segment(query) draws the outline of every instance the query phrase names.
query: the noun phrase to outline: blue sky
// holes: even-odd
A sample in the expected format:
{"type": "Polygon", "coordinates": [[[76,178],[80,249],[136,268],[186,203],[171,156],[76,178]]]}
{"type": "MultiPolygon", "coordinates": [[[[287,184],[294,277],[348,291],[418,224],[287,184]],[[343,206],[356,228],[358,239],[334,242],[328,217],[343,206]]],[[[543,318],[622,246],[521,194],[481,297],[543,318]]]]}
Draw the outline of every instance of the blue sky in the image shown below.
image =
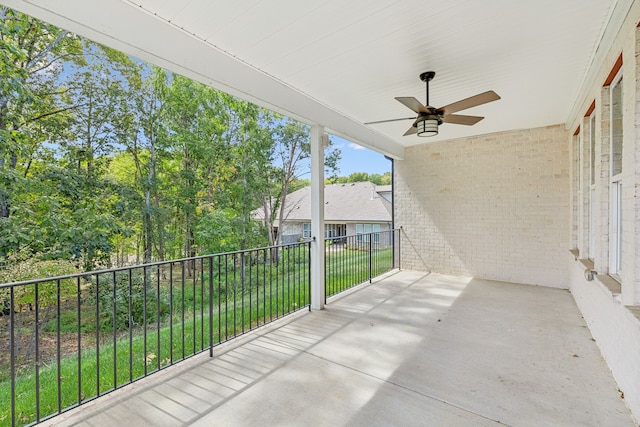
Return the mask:
{"type": "Polygon", "coordinates": [[[374,173],[383,174],[391,171],[391,161],[387,160],[383,154],[368,149],[349,141],[331,134],[331,139],[336,147],[340,148],[342,153],[342,157],[339,165],[340,169],[339,176],[347,176],[355,172],[366,172],[370,174],[374,173]]]}

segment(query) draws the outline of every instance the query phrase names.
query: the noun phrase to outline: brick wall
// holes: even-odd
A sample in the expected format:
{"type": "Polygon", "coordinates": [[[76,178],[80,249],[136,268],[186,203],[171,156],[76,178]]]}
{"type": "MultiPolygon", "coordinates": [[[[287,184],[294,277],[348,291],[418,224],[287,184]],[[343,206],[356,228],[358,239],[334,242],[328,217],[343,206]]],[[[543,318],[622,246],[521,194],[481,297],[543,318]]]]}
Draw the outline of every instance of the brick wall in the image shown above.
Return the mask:
{"type": "Polygon", "coordinates": [[[570,241],[570,231],[569,132],[561,125],[425,144],[407,148],[405,160],[395,162],[395,192],[396,226],[403,226],[402,267],[451,274],[471,275],[475,277],[568,288],[566,265],[563,261],[570,241]]]}

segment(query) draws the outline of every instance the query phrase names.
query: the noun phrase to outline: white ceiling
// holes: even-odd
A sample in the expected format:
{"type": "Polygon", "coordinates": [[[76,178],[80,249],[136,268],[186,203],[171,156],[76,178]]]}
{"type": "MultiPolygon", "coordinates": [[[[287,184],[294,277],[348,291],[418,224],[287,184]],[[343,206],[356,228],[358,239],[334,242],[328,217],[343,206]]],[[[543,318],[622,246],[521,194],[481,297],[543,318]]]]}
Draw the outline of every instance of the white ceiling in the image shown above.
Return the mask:
{"type": "Polygon", "coordinates": [[[606,29],[624,18],[633,0],[543,0],[529,1],[497,0],[397,0],[255,0],[231,1],[191,0],[0,0],[12,7],[105,44],[304,121],[324,125],[329,131],[399,159],[406,146],[445,139],[563,123],[569,118],[592,63],[597,64],[607,38],[606,29]],[[402,137],[412,121],[367,125],[363,122],[412,116],[412,112],[393,99],[397,96],[414,96],[424,103],[425,89],[417,75],[430,69],[438,73],[430,86],[430,104],[439,107],[490,89],[498,92],[502,100],[460,112],[487,117],[473,127],[443,124],[436,138],[402,137]]]}

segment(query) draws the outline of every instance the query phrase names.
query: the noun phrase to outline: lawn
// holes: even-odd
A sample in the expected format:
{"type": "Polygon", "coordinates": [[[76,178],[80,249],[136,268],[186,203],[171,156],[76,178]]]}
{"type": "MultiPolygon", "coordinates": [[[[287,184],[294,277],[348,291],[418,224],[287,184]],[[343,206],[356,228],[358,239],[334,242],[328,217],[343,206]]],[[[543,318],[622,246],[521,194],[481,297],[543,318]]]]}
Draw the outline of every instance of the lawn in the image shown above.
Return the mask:
{"type": "MultiPolygon", "coordinates": [[[[306,251],[284,252],[280,264],[251,262],[241,271],[236,267],[228,268],[227,262],[193,264],[188,272],[184,263],[166,266],[155,270],[130,273],[122,277],[115,274],[100,279],[102,290],[90,289],[95,283],[82,286],[81,296],[71,296],[62,310],[39,329],[40,357],[37,364],[33,356],[16,358],[15,395],[15,425],[29,424],[83,403],[191,356],[285,315],[309,306],[309,264],[306,251]],[[80,309],[72,301],[81,301],[80,309]]],[[[392,268],[392,248],[385,248],[370,252],[342,247],[328,250],[326,258],[326,283],[328,296],[340,292],[392,268]]],[[[11,425],[11,379],[8,358],[3,358],[0,373],[0,425],[11,425]]],[[[33,322],[22,322],[22,336],[33,335],[33,322]]]]}

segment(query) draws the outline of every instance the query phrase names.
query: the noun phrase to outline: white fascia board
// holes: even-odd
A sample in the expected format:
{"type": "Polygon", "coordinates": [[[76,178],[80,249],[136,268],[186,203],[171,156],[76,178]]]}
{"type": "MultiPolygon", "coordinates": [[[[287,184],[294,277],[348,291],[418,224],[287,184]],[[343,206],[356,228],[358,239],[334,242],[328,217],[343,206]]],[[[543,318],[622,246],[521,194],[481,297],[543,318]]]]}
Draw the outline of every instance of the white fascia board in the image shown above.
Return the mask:
{"type": "Polygon", "coordinates": [[[221,90],[235,96],[309,124],[319,124],[327,128],[330,132],[396,159],[404,159],[404,147],[398,143],[331,108],[204,41],[130,3],[119,0],[40,0],[36,1],[6,0],[2,2],[7,6],[105,45],[221,90]]]}

